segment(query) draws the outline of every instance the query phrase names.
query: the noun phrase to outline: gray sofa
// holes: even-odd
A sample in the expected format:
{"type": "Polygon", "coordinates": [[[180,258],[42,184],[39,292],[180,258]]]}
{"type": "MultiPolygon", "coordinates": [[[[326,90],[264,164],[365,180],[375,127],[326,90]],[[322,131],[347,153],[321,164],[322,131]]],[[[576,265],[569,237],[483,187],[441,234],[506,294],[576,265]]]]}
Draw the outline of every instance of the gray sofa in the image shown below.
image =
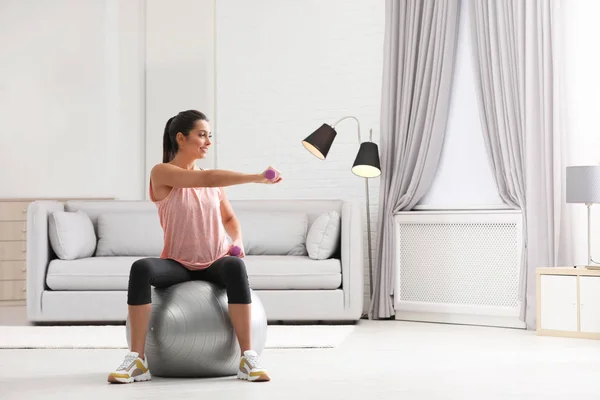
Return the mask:
{"type": "MultiPolygon", "coordinates": [[[[162,248],[162,234],[155,205],[147,201],[36,201],[29,205],[27,227],[27,312],[30,322],[124,322],[127,316],[126,294],[130,267],[135,260],[146,257],[158,257],[162,248]],[[57,229],[56,215],[71,217],[83,217],[91,221],[88,232],[98,241],[83,247],[85,234],[68,227],[57,229]],[[82,249],[79,255],[56,256],[64,251],[56,246],[65,241],[82,249]]],[[[246,253],[245,261],[251,286],[263,303],[269,321],[355,321],[361,318],[363,310],[363,241],[361,215],[357,204],[341,200],[231,200],[232,205],[241,222],[246,253]],[[306,240],[314,223],[333,210],[339,215],[338,236],[328,239],[335,241],[335,251],[324,259],[311,257],[307,252],[308,242],[299,247],[295,242],[306,240]]],[[[318,234],[319,241],[328,235],[318,234]]],[[[316,244],[311,243],[312,254],[316,244]]]]}

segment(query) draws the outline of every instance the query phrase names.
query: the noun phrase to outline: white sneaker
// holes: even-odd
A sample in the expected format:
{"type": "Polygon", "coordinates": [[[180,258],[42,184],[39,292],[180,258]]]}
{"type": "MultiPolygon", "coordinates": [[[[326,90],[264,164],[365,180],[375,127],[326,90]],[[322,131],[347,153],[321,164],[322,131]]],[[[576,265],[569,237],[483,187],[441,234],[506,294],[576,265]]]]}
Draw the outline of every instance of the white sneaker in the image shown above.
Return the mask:
{"type": "Polygon", "coordinates": [[[270,381],[270,378],[267,372],[263,367],[256,352],[251,350],[249,350],[244,352],[244,354],[241,359],[237,376],[239,379],[246,380],[254,382],[259,382],[270,381]]]}
{"type": "Polygon", "coordinates": [[[125,359],[117,369],[109,374],[108,378],[108,382],[113,383],[129,383],[141,381],[147,381],[151,379],[151,375],[148,369],[147,360],[142,360],[137,352],[129,352],[125,357],[125,359]]]}

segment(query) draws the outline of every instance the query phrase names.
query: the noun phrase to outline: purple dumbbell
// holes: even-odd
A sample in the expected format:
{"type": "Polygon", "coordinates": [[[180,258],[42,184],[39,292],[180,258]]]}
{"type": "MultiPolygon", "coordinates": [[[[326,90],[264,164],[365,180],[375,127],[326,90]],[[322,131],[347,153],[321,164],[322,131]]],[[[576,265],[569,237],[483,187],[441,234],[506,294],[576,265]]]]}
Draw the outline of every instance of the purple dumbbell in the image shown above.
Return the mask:
{"type": "Polygon", "coordinates": [[[239,256],[241,253],[241,248],[238,246],[234,245],[230,250],[230,254],[233,256],[239,256]]]}
{"type": "Polygon", "coordinates": [[[265,172],[265,177],[271,181],[275,179],[277,175],[276,171],[270,168],[265,172]]]}

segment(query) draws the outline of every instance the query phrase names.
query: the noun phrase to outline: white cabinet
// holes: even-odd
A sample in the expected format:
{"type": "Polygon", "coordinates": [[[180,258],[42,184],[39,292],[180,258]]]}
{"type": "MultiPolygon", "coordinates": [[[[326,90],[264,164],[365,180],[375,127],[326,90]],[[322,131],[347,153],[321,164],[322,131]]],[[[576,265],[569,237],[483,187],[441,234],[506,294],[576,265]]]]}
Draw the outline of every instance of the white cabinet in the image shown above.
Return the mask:
{"type": "Polygon", "coordinates": [[[600,277],[594,276],[580,276],[580,303],[580,328],[581,332],[596,333],[600,333],[600,277]]]}
{"type": "Polygon", "coordinates": [[[578,328],[577,313],[577,276],[545,275],[541,277],[541,325],[542,329],[548,330],[571,331],[575,332],[578,328]]]}
{"type": "Polygon", "coordinates": [[[537,333],[541,335],[570,337],[594,339],[600,339],[600,270],[581,268],[538,268],[536,272],[537,304],[537,333]]]}

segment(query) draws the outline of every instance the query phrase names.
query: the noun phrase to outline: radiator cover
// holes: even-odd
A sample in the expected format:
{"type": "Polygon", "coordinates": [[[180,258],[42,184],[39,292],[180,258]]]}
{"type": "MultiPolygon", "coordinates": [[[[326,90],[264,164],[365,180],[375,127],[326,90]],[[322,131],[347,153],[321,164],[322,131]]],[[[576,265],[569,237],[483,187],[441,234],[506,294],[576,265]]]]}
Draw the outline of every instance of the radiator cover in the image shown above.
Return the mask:
{"type": "Polygon", "coordinates": [[[420,211],[402,212],[395,215],[395,233],[396,261],[394,301],[397,319],[404,320],[457,323],[525,328],[524,322],[519,318],[521,309],[520,288],[523,242],[522,215],[519,211],[507,210],[484,210],[480,211],[420,211]]]}

